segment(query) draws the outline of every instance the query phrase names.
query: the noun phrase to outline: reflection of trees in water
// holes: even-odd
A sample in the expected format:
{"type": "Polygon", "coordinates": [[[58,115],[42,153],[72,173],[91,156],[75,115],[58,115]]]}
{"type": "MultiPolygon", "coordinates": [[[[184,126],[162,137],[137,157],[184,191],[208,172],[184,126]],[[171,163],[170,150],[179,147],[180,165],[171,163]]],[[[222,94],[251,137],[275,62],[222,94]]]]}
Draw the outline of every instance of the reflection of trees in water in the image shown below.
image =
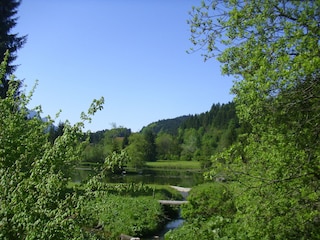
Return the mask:
{"type": "MultiPolygon", "coordinates": [[[[106,177],[105,180],[106,182],[117,183],[141,183],[152,184],[150,183],[157,184],[162,184],[175,185],[187,187],[191,187],[198,184],[203,182],[203,178],[202,173],[198,172],[182,171],[176,171],[154,170],[147,170],[140,174],[111,175],[106,177]]],[[[73,181],[78,182],[86,180],[89,177],[95,174],[94,170],[86,169],[77,169],[73,178],[72,177],[73,181]]]]}

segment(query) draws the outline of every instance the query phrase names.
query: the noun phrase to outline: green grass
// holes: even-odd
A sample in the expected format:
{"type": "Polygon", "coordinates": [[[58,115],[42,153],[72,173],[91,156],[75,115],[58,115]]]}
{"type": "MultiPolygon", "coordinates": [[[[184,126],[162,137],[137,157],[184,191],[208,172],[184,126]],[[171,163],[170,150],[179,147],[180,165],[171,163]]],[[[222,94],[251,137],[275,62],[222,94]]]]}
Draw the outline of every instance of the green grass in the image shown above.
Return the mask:
{"type": "Polygon", "coordinates": [[[201,170],[201,167],[200,162],[196,161],[175,161],[163,160],[159,160],[155,162],[147,162],[146,165],[148,168],[163,169],[170,169],[179,170],[177,169],[186,170],[201,170]]]}

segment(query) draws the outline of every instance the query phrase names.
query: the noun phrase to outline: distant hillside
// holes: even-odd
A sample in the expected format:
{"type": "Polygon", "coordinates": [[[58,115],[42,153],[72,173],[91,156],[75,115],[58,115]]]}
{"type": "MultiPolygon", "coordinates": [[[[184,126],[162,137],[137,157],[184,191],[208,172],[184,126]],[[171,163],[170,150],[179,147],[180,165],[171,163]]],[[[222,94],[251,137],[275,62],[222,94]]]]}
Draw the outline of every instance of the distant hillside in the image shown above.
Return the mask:
{"type": "Polygon", "coordinates": [[[228,124],[231,119],[234,119],[237,124],[238,122],[236,115],[235,108],[233,101],[225,104],[213,104],[210,110],[206,112],[198,114],[192,115],[187,115],[178,117],[171,119],[160,120],[156,122],[151,123],[148,125],[142,128],[141,133],[143,133],[146,129],[150,129],[153,133],[157,134],[160,132],[164,132],[173,135],[177,135],[179,128],[184,129],[190,128],[199,129],[200,127],[207,128],[213,125],[217,128],[224,129],[228,127],[228,124]]]}
{"type": "Polygon", "coordinates": [[[178,132],[178,130],[181,125],[191,116],[181,116],[171,119],[159,120],[159,121],[151,123],[148,125],[142,128],[141,132],[143,132],[147,129],[153,130],[151,131],[156,134],[157,134],[160,132],[169,133],[167,134],[176,135],[178,132]]]}
{"type": "Polygon", "coordinates": [[[222,129],[226,129],[228,126],[230,120],[234,120],[237,125],[238,125],[238,119],[236,114],[235,105],[233,102],[229,102],[225,104],[213,104],[210,110],[210,111],[205,112],[200,114],[191,115],[181,126],[182,129],[186,129],[191,128],[198,129],[201,127],[206,128],[214,126],[216,128],[222,129]]]}

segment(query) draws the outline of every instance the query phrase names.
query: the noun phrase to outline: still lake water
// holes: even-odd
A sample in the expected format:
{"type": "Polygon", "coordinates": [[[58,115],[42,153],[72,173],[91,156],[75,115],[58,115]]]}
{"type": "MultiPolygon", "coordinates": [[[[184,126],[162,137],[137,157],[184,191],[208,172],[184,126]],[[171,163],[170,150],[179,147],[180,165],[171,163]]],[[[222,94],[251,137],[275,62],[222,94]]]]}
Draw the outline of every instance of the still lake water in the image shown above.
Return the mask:
{"type": "MultiPolygon", "coordinates": [[[[195,171],[181,170],[151,170],[147,169],[140,174],[130,174],[114,175],[107,178],[106,177],[106,181],[112,183],[138,183],[153,184],[172,185],[184,187],[192,187],[199,184],[203,182],[202,172],[195,171]]],[[[74,175],[73,180],[75,182],[80,182],[95,174],[94,170],[88,169],[77,169],[74,175]]]]}

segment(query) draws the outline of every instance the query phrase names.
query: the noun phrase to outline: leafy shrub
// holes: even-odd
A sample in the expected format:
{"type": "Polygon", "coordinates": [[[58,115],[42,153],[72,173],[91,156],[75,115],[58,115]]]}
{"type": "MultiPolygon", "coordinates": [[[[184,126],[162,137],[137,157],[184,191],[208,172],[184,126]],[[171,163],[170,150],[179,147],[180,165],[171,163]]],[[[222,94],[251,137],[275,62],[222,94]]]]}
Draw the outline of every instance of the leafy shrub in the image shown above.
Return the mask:
{"type": "Polygon", "coordinates": [[[226,184],[215,182],[205,183],[192,188],[187,199],[189,203],[181,206],[183,218],[187,221],[182,226],[169,232],[165,235],[165,239],[173,240],[180,239],[200,239],[204,240],[219,239],[227,239],[228,231],[232,231],[232,223],[233,217],[236,212],[231,193],[226,184]]]}
{"type": "Polygon", "coordinates": [[[126,151],[125,150],[121,150],[119,153],[115,151],[113,152],[105,158],[104,167],[104,171],[107,173],[121,173],[124,169],[125,165],[129,162],[130,158],[126,151]]]}
{"type": "MultiPolygon", "coordinates": [[[[86,233],[82,227],[86,220],[80,211],[82,203],[74,192],[68,191],[67,184],[74,165],[80,158],[83,144],[79,141],[82,137],[83,121],[73,126],[66,122],[63,134],[52,143],[48,141],[47,131],[52,121],[45,122],[40,119],[41,107],[36,108],[37,115],[31,118],[27,106],[31,98],[32,93],[28,96],[22,92],[19,96],[15,95],[17,88],[16,79],[12,77],[7,97],[0,100],[0,205],[0,239],[87,239],[86,233]]],[[[88,113],[92,114],[101,107],[101,101],[95,100],[88,113]]],[[[0,68],[0,80],[6,66],[4,61],[0,68]]],[[[83,119],[90,120],[87,115],[83,113],[83,119]]]]}
{"type": "Polygon", "coordinates": [[[147,235],[157,230],[163,219],[161,205],[156,200],[151,197],[129,197],[121,196],[105,193],[100,193],[97,197],[88,202],[83,214],[93,215],[97,217],[97,222],[92,222],[91,226],[93,229],[97,226],[101,226],[101,231],[97,232],[97,235],[107,239],[118,239],[121,233],[127,234],[133,236],[138,236],[147,235]]]}
{"type": "Polygon", "coordinates": [[[219,216],[213,216],[205,221],[199,220],[201,219],[196,219],[191,222],[184,223],[182,226],[176,229],[172,230],[165,234],[165,240],[191,239],[196,239],[207,240],[218,239],[222,240],[226,239],[230,239],[226,233],[224,227],[226,224],[230,222],[230,219],[219,216]]]}
{"type": "Polygon", "coordinates": [[[200,217],[206,220],[213,216],[217,216],[230,217],[235,213],[235,209],[234,204],[232,199],[232,195],[228,189],[226,184],[215,182],[211,183],[205,183],[197,186],[192,189],[189,194],[188,198],[189,204],[182,205],[182,216],[187,220],[192,220],[200,217]]]}

